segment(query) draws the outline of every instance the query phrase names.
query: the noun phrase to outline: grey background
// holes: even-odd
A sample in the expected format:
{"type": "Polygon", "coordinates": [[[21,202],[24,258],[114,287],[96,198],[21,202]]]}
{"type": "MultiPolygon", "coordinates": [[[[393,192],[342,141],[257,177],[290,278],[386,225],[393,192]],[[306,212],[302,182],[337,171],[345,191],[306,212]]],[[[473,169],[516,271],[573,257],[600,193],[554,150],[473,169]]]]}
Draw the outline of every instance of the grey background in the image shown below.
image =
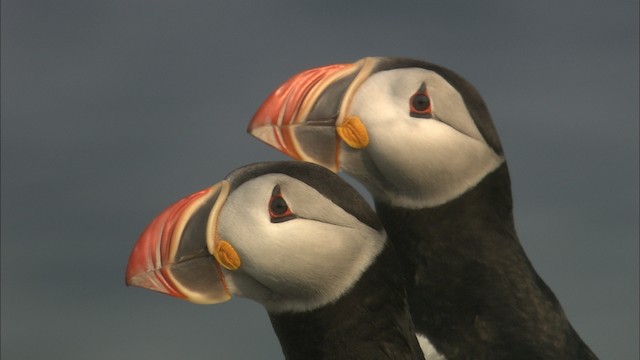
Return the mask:
{"type": "Polygon", "coordinates": [[[177,199],[218,181],[232,169],[251,162],[285,158],[244,133],[255,110],[272,90],[291,75],[303,69],[375,55],[415,57],[439,63],[459,72],[478,87],[490,107],[505,147],[512,176],[517,224],[521,240],[535,267],[559,297],[569,318],[586,342],[603,359],[638,359],[638,122],[638,1],[548,1],[526,2],[494,1],[312,1],[256,2],[242,1],[46,1],[6,0],[2,2],[2,133],[1,354],[3,359],[277,359],[283,357],[264,310],[257,303],[237,298],[217,306],[198,306],[144,290],[125,287],[123,277],[130,250],[142,229],[160,210],[177,199]]]}

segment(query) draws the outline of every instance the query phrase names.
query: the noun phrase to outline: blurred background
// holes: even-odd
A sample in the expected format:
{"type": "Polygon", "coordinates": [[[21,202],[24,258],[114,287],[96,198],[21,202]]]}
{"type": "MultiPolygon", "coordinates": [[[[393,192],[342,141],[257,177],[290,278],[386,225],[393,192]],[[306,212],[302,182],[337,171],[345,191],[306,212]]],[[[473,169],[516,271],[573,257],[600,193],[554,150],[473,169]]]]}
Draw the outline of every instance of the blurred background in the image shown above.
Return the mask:
{"type": "Polygon", "coordinates": [[[602,359],[638,359],[639,328],[638,207],[639,120],[638,1],[603,2],[594,0],[553,2],[464,1],[228,1],[1,1],[1,167],[1,355],[3,359],[279,359],[283,356],[263,307],[239,297],[217,306],[195,305],[149,291],[124,287],[124,272],[131,249],[144,226],[167,205],[222,178],[233,169],[254,161],[284,159],[280,154],[244,133],[252,114],[271,91],[290,76],[303,69],[376,55],[413,57],[441,64],[463,75],[479,89],[490,108],[504,146],[512,177],[517,227],[521,241],[538,272],[557,295],[576,330],[602,359]]]}

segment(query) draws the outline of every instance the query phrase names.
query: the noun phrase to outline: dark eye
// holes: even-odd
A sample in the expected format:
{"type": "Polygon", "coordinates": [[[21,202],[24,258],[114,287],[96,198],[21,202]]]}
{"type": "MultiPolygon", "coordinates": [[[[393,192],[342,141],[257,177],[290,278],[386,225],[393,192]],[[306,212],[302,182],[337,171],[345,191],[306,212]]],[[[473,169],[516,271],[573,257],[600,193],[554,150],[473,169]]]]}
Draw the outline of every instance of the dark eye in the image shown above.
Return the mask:
{"type": "Polygon", "coordinates": [[[410,116],[414,117],[423,118],[431,118],[431,102],[426,90],[426,84],[427,83],[423,82],[418,90],[410,99],[410,116]]]}
{"type": "Polygon", "coordinates": [[[273,190],[272,195],[269,202],[269,213],[272,223],[277,223],[287,221],[296,218],[296,216],[292,212],[283,197],[280,190],[280,186],[276,185],[273,190]]]}
{"type": "Polygon", "coordinates": [[[289,209],[287,204],[283,198],[281,197],[274,197],[271,202],[270,207],[270,214],[273,216],[281,216],[286,213],[289,209]]]}

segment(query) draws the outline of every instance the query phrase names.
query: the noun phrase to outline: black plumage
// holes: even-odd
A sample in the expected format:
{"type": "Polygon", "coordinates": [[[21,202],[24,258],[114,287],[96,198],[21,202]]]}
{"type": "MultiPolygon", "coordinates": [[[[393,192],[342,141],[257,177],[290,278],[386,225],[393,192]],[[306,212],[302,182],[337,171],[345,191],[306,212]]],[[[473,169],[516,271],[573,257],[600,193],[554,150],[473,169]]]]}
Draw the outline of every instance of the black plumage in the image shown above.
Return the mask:
{"type": "Polygon", "coordinates": [[[270,162],[252,164],[234,171],[222,182],[178,201],[164,211],[145,229],[131,254],[126,277],[127,284],[140,286],[198,303],[215,303],[228,300],[232,295],[245,296],[265,305],[285,355],[288,360],[328,359],[424,359],[415,331],[407,301],[403,275],[393,246],[387,239],[381,222],[363,197],[345,181],[335,174],[319,165],[297,162],[270,162]],[[289,210],[286,198],[297,206],[300,217],[295,213],[284,222],[265,221],[264,216],[272,216],[272,200],[265,196],[264,189],[272,196],[281,195],[276,216],[289,210]],[[273,260],[280,253],[287,253],[286,261],[273,260]],[[209,251],[208,240],[216,241],[213,254],[209,251]],[[242,187],[253,180],[257,181],[258,187],[242,187]],[[230,200],[238,191],[242,201],[230,200]],[[323,280],[322,285],[312,281],[314,277],[323,280]],[[309,257],[316,257],[318,262],[308,263],[309,257]],[[328,251],[316,249],[324,246],[334,249],[328,251]],[[247,230],[237,232],[229,228],[247,230]]]}
{"type": "Polygon", "coordinates": [[[437,207],[414,210],[390,206],[376,201],[376,209],[388,232],[389,240],[393,243],[402,259],[410,307],[417,331],[426,334],[434,346],[450,360],[459,359],[597,359],[577,334],[567,319],[556,297],[535,271],[520,245],[514,226],[508,168],[503,164],[472,189],[454,200],[437,207]]]}
{"type": "Polygon", "coordinates": [[[406,298],[403,281],[396,256],[392,244],[387,244],[381,253],[353,287],[336,301],[320,308],[306,312],[269,313],[272,324],[287,359],[367,360],[372,359],[425,359],[417,341],[406,298]]]}
{"type": "Polygon", "coordinates": [[[438,351],[448,359],[596,359],[594,355],[573,329],[554,294],[537,274],[525,254],[516,234],[513,217],[510,181],[501,143],[487,106],[474,86],[453,71],[432,63],[406,58],[366,58],[352,64],[331,65],[301,72],[290,79],[267,99],[254,117],[248,129],[253,135],[292,157],[321,164],[335,170],[342,169],[363,183],[373,194],[378,214],[401,261],[411,311],[418,335],[425,335],[438,351]],[[428,90],[433,111],[421,117],[411,100],[417,91],[425,96],[428,90]],[[351,129],[361,140],[354,148],[343,134],[346,118],[359,120],[359,129],[351,129]],[[309,113],[284,110],[312,107],[309,113]],[[326,130],[333,125],[336,135],[326,130]]]}

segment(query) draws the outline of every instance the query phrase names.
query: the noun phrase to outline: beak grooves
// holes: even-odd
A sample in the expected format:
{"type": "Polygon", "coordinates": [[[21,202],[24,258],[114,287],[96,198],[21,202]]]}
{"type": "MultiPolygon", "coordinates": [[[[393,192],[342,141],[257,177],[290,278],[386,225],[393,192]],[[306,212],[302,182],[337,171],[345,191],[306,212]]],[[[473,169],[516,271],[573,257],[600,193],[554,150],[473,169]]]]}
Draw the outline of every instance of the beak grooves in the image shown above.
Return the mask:
{"type": "MultiPolygon", "coordinates": [[[[338,64],[306,70],[290,78],[270,95],[257,111],[249,125],[248,132],[269,145],[295,159],[314,162],[337,172],[340,146],[339,142],[341,138],[335,127],[344,127],[348,115],[348,108],[355,90],[373,73],[380,58],[366,58],[352,64],[338,64]]],[[[360,148],[366,145],[360,129],[354,133],[359,135],[355,137],[346,135],[346,139],[357,141],[347,142],[349,146],[360,148]]]]}
{"type": "Polygon", "coordinates": [[[131,254],[126,273],[126,284],[146,288],[197,303],[215,303],[228,300],[230,296],[220,266],[211,255],[216,245],[217,231],[217,217],[229,193],[230,183],[225,180],[211,187],[190,195],[170,206],[152,221],[142,233],[131,254]]]}

